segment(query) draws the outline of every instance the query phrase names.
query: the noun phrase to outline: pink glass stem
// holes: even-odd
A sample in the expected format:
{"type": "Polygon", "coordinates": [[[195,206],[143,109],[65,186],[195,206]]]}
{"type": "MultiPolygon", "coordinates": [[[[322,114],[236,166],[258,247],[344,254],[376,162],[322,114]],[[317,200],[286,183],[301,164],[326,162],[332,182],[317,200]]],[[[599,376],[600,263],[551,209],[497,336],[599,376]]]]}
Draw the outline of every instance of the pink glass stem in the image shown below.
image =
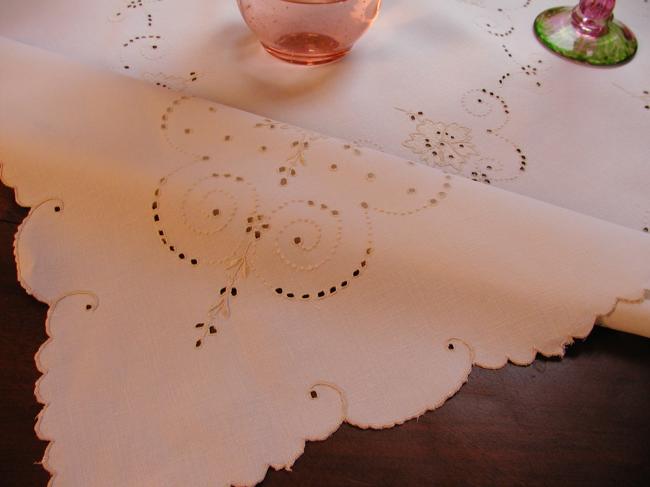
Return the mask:
{"type": "Polygon", "coordinates": [[[616,0],[580,0],[579,5],[575,7],[572,13],[572,22],[575,28],[579,30],[581,33],[595,37],[599,37],[607,34],[608,30],[607,22],[612,18],[616,0]]]}

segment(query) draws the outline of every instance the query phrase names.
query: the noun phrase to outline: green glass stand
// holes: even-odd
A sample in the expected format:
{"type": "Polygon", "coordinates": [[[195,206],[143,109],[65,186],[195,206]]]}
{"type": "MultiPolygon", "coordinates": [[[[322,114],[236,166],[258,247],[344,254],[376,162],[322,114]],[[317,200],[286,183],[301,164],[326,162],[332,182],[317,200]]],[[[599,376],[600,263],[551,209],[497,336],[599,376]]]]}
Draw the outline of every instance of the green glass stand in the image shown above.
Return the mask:
{"type": "Polygon", "coordinates": [[[575,61],[602,66],[623,64],[628,61],[635,55],[638,45],[634,34],[623,24],[615,20],[611,14],[598,26],[580,24],[578,7],[556,7],[543,12],[535,19],[534,30],[541,43],[551,50],[560,55],[575,61]]]}

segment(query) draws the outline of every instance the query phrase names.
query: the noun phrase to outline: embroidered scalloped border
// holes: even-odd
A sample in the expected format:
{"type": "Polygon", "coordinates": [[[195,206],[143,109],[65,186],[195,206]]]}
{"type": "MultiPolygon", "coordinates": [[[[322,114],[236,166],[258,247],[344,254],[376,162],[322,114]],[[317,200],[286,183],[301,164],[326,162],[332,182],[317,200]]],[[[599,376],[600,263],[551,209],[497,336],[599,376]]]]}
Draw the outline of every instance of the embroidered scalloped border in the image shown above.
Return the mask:
{"type": "MultiPolygon", "coordinates": [[[[572,344],[575,339],[584,339],[589,335],[598,319],[612,314],[620,302],[631,303],[640,303],[644,301],[645,291],[640,283],[637,298],[614,298],[614,303],[599,313],[591,314],[574,327],[574,331],[562,337],[560,353],[543,354],[535,345],[531,349],[531,360],[516,362],[506,355],[502,363],[495,366],[487,366],[476,363],[474,349],[468,343],[456,338],[450,338],[447,343],[454,341],[462,343],[470,351],[470,359],[462,379],[450,389],[449,393],[434,404],[428,404],[416,413],[403,419],[386,424],[356,423],[348,420],[347,401],[345,392],[336,385],[325,380],[316,382],[311,388],[326,387],[338,392],[341,402],[341,415],[335,426],[323,434],[312,437],[308,436],[301,439],[301,447],[282,465],[265,464],[260,467],[260,474],[255,481],[255,485],[265,479],[269,468],[291,471],[291,467],[304,452],[307,441],[323,441],[337,431],[343,422],[362,429],[388,429],[417,418],[440,407],[458,392],[467,381],[474,366],[495,370],[504,367],[509,362],[517,366],[528,366],[535,360],[538,353],[546,357],[555,356],[563,357],[566,346],[572,344]]],[[[4,163],[0,158],[0,182],[14,190],[14,198],[17,204],[30,210],[19,226],[15,235],[13,250],[17,268],[18,281],[26,292],[49,307],[45,323],[47,339],[39,348],[34,357],[36,366],[41,374],[35,385],[34,394],[37,401],[43,406],[36,419],[34,429],[38,439],[49,442],[40,463],[50,475],[47,487],[53,487],[57,474],[50,462],[51,452],[56,441],[42,432],[41,426],[50,404],[40,393],[40,385],[49,371],[41,363],[40,356],[53,339],[50,330],[50,320],[58,303],[69,296],[78,295],[89,295],[94,297],[94,305],[86,305],[87,310],[96,309],[99,304],[97,296],[90,291],[73,291],[62,295],[55,300],[49,301],[42,296],[26,282],[22,275],[19,258],[18,245],[23,229],[30,223],[32,214],[49,201],[60,201],[62,210],[64,202],[56,197],[48,198],[31,207],[21,202],[18,189],[8,181],[4,172],[4,163]]]]}

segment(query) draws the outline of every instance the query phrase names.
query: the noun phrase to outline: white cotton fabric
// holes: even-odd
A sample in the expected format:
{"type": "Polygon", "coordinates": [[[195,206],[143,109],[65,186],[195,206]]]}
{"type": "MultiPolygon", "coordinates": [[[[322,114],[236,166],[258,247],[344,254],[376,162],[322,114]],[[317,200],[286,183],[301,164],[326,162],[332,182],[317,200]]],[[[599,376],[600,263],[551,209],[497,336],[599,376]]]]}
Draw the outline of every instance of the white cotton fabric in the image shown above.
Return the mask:
{"type": "MultiPolygon", "coordinates": [[[[450,0],[442,3],[428,0],[385,0],[377,22],[343,62],[312,68],[287,65],[267,55],[241,19],[235,0],[142,1],[4,0],[0,6],[0,34],[67,55],[87,63],[150,82],[162,90],[180,91],[347,140],[355,147],[369,147],[560,206],[648,233],[650,229],[650,83],[650,58],[643,46],[650,44],[650,3],[641,1],[618,2],[615,12],[638,36],[640,49],[631,63],[607,70],[573,64],[546,51],[531,33],[536,14],[559,3],[555,0],[450,0]],[[427,144],[446,144],[446,149],[433,152],[427,144]]],[[[639,332],[636,315],[644,322],[650,318],[650,302],[614,312],[603,324],[639,332]]]]}
{"type": "Polygon", "coordinates": [[[262,480],[268,468],[289,468],[303,451],[305,440],[324,439],[344,421],[361,427],[384,428],[406,421],[442,404],[464,384],[473,365],[496,368],[510,361],[528,365],[538,352],[558,356],[573,337],[586,337],[597,317],[607,315],[618,302],[641,302],[650,276],[650,238],[646,234],[462,178],[334,138],[90,68],[41,50],[0,38],[0,155],[3,182],[15,188],[19,204],[32,207],[15,240],[20,280],[27,290],[50,305],[47,327],[50,338],[36,357],[43,374],[36,393],[45,406],[37,425],[38,435],[51,441],[44,462],[55,486],[209,486],[252,485],[262,480]]]}

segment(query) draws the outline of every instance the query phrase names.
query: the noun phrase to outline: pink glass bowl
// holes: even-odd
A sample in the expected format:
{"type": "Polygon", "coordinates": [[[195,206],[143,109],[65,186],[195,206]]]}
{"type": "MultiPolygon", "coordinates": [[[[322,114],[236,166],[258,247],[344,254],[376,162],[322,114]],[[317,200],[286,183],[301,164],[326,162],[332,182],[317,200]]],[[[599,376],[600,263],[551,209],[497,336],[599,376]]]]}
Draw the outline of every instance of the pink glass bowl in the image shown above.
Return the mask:
{"type": "Polygon", "coordinates": [[[258,37],[264,48],[273,55],[285,61],[296,64],[311,65],[327,63],[339,59],[347,54],[355,43],[373,23],[380,9],[381,0],[237,0],[240,10],[247,24],[258,37]]]}

